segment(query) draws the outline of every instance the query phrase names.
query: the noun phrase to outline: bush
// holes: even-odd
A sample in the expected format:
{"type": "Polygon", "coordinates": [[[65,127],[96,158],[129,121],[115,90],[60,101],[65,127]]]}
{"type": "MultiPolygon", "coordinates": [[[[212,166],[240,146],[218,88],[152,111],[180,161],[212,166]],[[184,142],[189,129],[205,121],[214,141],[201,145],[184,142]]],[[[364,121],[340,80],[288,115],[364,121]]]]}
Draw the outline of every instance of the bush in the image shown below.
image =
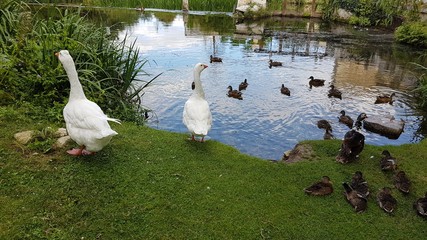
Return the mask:
{"type": "Polygon", "coordinates": [[[146,61],[139,60],[139,52],[134,44],[127,45],[125,40],[117,43],[107,32],[105,28],[98,27],[88,22],[79,12],[73,13],[56,9],[58,13],[56,17],[37,18],[26,5],[15,1],[9,1],[0,11],[0,65],[0,91],[8,94],[16,102],[28,102],[46,109],[49,118],[62,119],[62,109],[67,101],[69,93],[69,84],[68,79],[62,66],[53,54],[62,49],[69,50],[75,61],[79,77],[87,97],[100,105],[105,112],[113,117],[141,123],[144,119],[144,113],[148,110],[140,107],[140,98],[143,94],[143,90],[154,78],[147,82],[140,83],[139,77],[146,76],[142,69],[146,61]]]}
{"type": "Polygon", "coordinates": [[[395,32],[395,37],[398,42],[405,43],[421,47],[427,48],[427,23],[423,22],[409,22],[411,23],[406,23],[398,27],[395,32]]]}

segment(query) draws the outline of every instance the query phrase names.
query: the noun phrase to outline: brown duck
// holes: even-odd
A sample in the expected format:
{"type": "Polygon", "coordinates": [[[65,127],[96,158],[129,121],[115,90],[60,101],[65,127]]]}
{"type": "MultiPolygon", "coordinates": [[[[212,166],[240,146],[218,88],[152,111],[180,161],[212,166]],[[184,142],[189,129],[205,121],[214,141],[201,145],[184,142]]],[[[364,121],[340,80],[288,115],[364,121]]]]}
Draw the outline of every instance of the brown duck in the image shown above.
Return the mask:
{"type": "Polygon", "coordinates": [[[344,193],[347,200],[353,207],[355,209],[356,213],[360,213],[365,211],[367,207],[367,199],[363,196],[359,194],[359,193],[346,183],[341,184],[343,185],[345,191],[344,193]]]}
{"type": "Polygon", "coordinates": [[[369,117],[364,113],[361,113],[357,118],[356,123],[355,121],[354,128],[355,126],[356,130],[360,130],[362,127],[362,122],[367,118],[369,117]]]}
{"type": "Polygon", "coordinates": [[[332,128],[330,124],[327,120],[321,119],[323,120],[319,120],[317,123],[317,127],[320,129],[330,130],[332,133],[332,128]]]}
{"type": "Polygon", "coordinates": [[[394,100],[393,99],[394,95],[395,97],[395,93],[390,94],[392,95],[385,95],[377,96],[375,103],[375,104],[379,104],[386,103],[392,104],[394,100]]]}
{"type": "Polygon", "coordinates": [[[336,161],[342,163],[346,163],[351,162],[357,159],[364,148],[364,144],[365,138],[363,134],[353,129],[352,129],[345,134],[342,142],[340,151],[336,158],[336,161]]]}
{"type": "Polygon", "coordinates": [[[243,79],[245,80],[239,84],[239,91],[245,90],[248,86],[247,79],[243,79]]]}
{"type": "Polygon", "coordinates": [[[215,56],[210,55],[210,63],[215,62],[222,62],[222,58],[218,57],[213,57],[215,56]]]}
{"type": "Polygon", "coordinates": [[[393,157],[391,155],[389,151],[388,150],[384,150],[382,153],[383,157],[381,158],[380,163],[381,170],[386,171],[394,171],[397,167],[397,160],[393,157]]]}
{"type": "Polygon", "coordinates": [[[235,98],[240,100],[244,99],[242,98],[242,94],[241,92],[237,90],[233,90],[232,86],[228,86],[227,90],[228,88],[228,91],[227,96],[230,97],[235,98]]]}
{"type": "Polygon", "coordinates": [[[311,76],[307,79],[310,79],[309,84],[310,88],[312,88],[312,86],[318,87],[320,86],[324,86],[324,84],[325,80],[320,79],[316,79],[312,76],[311,76]]]}
{"type": "Polygon", "coordinates": [[[277,61],[274,61],[270,59],[269,62],[269,68],[275,67],[282,66],[282,63],[277,61]]]}
{"type": "Polygon", "coordinates": [[[290,91],[286,86],[285,88],[284,84],[282,84],[281,89],[280,89],[282,94],[289,96],[290,96],[290,91]]]}
{"type": "Polygon", "coordinates": [[[324,134],[323,137],[324,140],[328,140],[335,139],[334,135],[330,132],[333,130],[329,129],[326,129],[324,134]]]}
{"type": "Polygon", "coordinates": [[[352,177],[351,184],[350,182],[350,187],[357,192],[357,193],[365,198],[367,198],[370,192],[369,191],[368,183],[367,182],[363,177],[363,176],[362,172],[358,171],[356,171],[352,177]]]}
{"type": "Polygon", "coordinates": [[[381,189],[377,195],[377,201],[381,209],[382,208],[385,212],[389,213],[392,213],[395,209],[397,204],[397,200],[391,195],[391,189],[387,187],[385,187],[381,189]]]}
{"type": "Polygon", "coordinates": [[[342,92],[337,89],[336,89],[334,85],[330,85],[330,89],[328,93],[328,97],[333,97],[337,98],[342,99],[342,92]]]}
{"type": "Polygon", "coordinates": [[[304,189],[304,192],[310,195],[320,196],[325,195],[331,194],[333,191],[333,187],[329,177],[327,176],[323,176],[321,180],[321,181],[315,183],[308,187],[304,189]]]}
{"type": "Polygon", "coordinates": [[[346,125],[351,129],[353,126],[354,121],[353,120],[350,116],[346,115],[345,111],[343,110],[339,113],[341,113],[341,116],[338,117],[340,123],[342,123],[346,125]]]}
{"type": "Polygon", "coordinates": [[[427,218],[427,192],[426,192],[424,197],[418,198],[414,204],[413,206],[417,213],[419,215],[423,217],[427,218]]]}
{"type": "Polygon", "coordinates": [[[409,179],[404,171],[399,171],[394,177],[394,186],[400,191],[405,194],[408,194],[410,191],[411,183],[409,179]]]}

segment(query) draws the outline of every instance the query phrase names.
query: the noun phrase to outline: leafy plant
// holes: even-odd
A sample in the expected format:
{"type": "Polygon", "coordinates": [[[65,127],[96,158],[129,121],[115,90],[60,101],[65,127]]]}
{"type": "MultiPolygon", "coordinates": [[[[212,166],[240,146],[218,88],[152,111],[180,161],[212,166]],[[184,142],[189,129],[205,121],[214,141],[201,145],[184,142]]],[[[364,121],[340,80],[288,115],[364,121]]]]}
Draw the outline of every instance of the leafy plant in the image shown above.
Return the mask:
{"type": "Polygon", "coordinates": [[[398,42],[400,42],[427,48],[427,23],[419,22],[409,22],[411,23],[406,23],[398,27],[395,32],[395,37],[398,42]]]}
{"type": "Polygon", "coordinates": [[[140,59],[139,52],[134,43],[128,44],[126,38],[122,41],[118,42],[109,35],[105,28],[97,26],[88,22],[85,17],[81,17],[80,11],[72,12],[65,10],[56,9],[56,14],[39,17],[31,12],[28,6],[20,2],[10,1],[0,13],[0,57],[4,59],[0,73],[0,93],[4,92],[10,94],[10,98],[20,102],[26,101],[46,109],[45,113],[48,118],[62,119],[61,111],[68,99],[69,89],[68,79],[63,68],[54,55],[56,51],[63,49],[69,50],[75,61],[80,80],[84,88],[87,97],[99,104],[106,113],[122,120],[134,121],[139,123],[143,123],[147,109],[141,105],[141,98],[144,93],[143,91],[157,76],[147,81],[140,79],[144,77],[151,77],[141,69],[147,61],[140,59]]]}

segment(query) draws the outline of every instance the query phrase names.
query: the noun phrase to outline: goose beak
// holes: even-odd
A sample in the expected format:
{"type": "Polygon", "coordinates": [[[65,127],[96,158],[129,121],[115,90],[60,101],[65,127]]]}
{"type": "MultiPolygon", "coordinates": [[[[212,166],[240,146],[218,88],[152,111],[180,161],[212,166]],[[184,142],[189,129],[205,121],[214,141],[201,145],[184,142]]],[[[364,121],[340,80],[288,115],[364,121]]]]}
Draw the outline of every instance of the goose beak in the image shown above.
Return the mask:
{"type": "Polygon", "coordinates": [[[53,54],[57,57],[59,57],[59,52],[56,52],[53,54]]]}
{"type": "Polygon", "coordinates": [[[206,68],[209,67],[207,65],[203,65],[205,69],[206,68]]]}

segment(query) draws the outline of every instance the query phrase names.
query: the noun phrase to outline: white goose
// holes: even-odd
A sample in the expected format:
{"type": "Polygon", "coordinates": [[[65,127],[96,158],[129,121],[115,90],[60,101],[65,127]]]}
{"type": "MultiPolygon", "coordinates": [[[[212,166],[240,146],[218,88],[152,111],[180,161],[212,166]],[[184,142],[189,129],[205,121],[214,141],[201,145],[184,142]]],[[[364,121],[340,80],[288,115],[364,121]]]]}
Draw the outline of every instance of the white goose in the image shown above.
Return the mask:
{"type": "Polygon", "coordinates": [[[183,117],[183,122],[186,126],[192,135],[192,140],[195,140],[195,136],[201,136],[201,142],[203,142],[205,137],[208,133],[211,128],[212,120],[212,115],[210,110],[209,105],[205,98],[205,96],[201,82],[200,78],[201,72],[209,66],[201,63],[195,65],[193,72],[194,76],[194,82],[195,88],[191,96],[186,102],[184,106],[183,117]]]}
{"type": "Polygon", "coordinates": [[[89,155],[99,151],[104,148],[117,133],[109,127],[108,121],[120,122],[119,120],[107,117],[97,104],[87,99],[83,91],[82,85],[80,83],[73,59],[67,50],[62,50],[56,53],[55,54],[62,64],[68,76],[70,84],[70,93],[69,100],[63,111],[64,118],[69,136],[81,147],[66,151],[71,155],[89,155]]]}

